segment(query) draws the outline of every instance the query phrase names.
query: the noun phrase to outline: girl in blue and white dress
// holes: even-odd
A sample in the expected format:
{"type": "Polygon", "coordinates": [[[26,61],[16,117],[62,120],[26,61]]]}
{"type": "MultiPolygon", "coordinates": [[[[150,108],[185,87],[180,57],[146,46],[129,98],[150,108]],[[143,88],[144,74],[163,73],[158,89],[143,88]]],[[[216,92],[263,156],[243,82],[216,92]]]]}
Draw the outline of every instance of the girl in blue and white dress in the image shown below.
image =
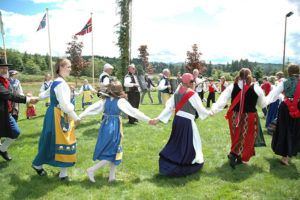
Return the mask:
{"type": "Polygon", "coordinates": [[[103,112],[103,119],[99,131],[98,139],[96,145],[93,157],[93,160],[99,160],[99,162],[93,166],[87,169],[86,171],[91,182],[95,182],[94,176],[94,172],[101,167],[107,164],[110,164],[110,169],[109,182],[115,181],[115,169],[117,164],[118,166],[121,162],[123,153],[122,148],[122,142],[123,134],[122,123],[120,115],[121,111],[133,117],[146,122],[150,122],[150,118],[143,113],[137,109],[132,107],[130,103],[125,99],[126,95],[123,91],[122,86],[120,82],[114,82],[109,84],[106,92],[109,96],[104,97],[104,99],[97,102],[89,107],[81,114],[78,116],[82,119],[87,116],[91,115],[95,115],[103,112]]]}
{"type": "MultiPolygon", "coordinates": [[[[45,79],[40,89],[40,93],[44,92],[44,91],[48,90],[48,87],[49,89],[53,81],[51,80],[51,76],[50,74],[46,74],[45,77],[45,79]]],[[[49,98],[45,100],[45,106],[48,107],[50,106],[50,98],[49,98]]]]}
{"type": "Polygon", "coordinates": [[[82,97],[82,108],[85,109],[89,106],[93,104],[93,100],[92,102],[93,97],[92,92],[96,93],[97,92],[89,83],[88,85],[88,81],[86,78],[84,81],[84,86],[83,84],[81,88],[80,89],[79,94],[83,94],[82,97]]]}
{"type": "Polygon", "coordinates": [[[52,166],[61,168],[59,176],[62,180],[68,179],[67,172],[67,168],[75,165],[76,159],[76,149],[75,124],[81,120],[74,111],[74,107],[70,100],[70,88],[64,79],[70,74],[71,68],[71,62],[67,59],[58,59],[55,67],[55,71],[58,77],[55,79],[50,88],[39,95],[39,100],[44,100],[50,97],[51,103],[47,111],[44,119],[43,128],[39,142],[38,152],[32,164],[33,169],[41,176],[43,176],[47,174],[43,167],[44,163],[52,166]]]}

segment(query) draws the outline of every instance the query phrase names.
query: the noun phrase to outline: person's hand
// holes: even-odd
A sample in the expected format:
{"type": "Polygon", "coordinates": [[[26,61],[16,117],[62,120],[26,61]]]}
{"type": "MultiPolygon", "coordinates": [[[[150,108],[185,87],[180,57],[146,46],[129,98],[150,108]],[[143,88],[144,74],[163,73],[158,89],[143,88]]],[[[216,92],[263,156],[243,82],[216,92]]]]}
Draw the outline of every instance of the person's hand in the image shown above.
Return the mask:
{"type": "Polygon", "coordinates": [[[135,85],[133,86],[138,88],[140,86],[137,84],[133,84],[135,85]]]}
{"type": "Polygon", "coordinates": [[[214,114],[211,110],[209,115],[211,116],[209,117],[214,117],[214,114]]]}
{"type": "Polygon", "coordinates": [[[149,124],[154,125],[156,125],[159,121],[159,119],[157,118],[153,119],[152,118],[149,122],[149,124]]]}
{"type": "Polygon", "coordinates": [[[168,85],[167,88],[170,89],[171,87],[171,85],[168,85]]]}
{"type": "Polygon", "coordinates": [[[39,101],[38,97],[30,97],[30,102],[31,104],[35,104],[39,101]]]}
{"type": "Polygon", "coordinates": [[[75,125],[76,125],[80,124],[81,118],[79,118],[76,122],[75,120],[75,125]]]}

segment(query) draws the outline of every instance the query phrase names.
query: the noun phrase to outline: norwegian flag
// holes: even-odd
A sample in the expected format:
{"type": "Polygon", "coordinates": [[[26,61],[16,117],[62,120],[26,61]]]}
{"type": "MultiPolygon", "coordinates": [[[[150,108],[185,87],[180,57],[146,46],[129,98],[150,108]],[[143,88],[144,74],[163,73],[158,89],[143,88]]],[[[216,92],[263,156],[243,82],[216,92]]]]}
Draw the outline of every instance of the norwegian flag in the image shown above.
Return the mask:
{"type": "Polygon", "coordinates": [[[38,31],[42,29],[46,26],[46,14],[45,14],[42,20],[39,25],[38,29],[36,30],[38,31]]]}
{"type": "Polygon", "coordinates": [[[86,34],[87,33],[93,32],[92,31],[92,18],[89,19],[89,20],[82,30],[76,34],[74,35],[82,35],[82,36],[86,34]]]}

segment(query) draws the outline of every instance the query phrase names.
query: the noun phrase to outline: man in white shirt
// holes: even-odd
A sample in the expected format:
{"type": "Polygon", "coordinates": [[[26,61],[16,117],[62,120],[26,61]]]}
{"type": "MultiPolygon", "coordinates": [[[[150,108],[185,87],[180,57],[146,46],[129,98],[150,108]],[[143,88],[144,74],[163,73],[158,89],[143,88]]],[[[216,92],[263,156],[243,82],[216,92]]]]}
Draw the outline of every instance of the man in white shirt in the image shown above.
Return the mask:
{"type": "MultiPolygon", "coordinates": [[[[128,96],[128,101],[132,106],[133,107],[138,109],[139,108],[140,98],[140,91],[141,91],[137,78],[135,74],[135,66],[134,64],[130,64],[128,68],[128,74],[125,76],[124,83],[125,90],[128,96]]],[[[134,123],[139,121],[135,118],[128,116],[129,120],[129,124],[136,124],[134,123]]]]}
{"type": "Polygon", "coordinates": [[[110,83],[110,79],[109,78],[111,73],[114,68],[113,66],[108,63],[107,62],[104,66],[103,71],[99,77],[99,83],[104,85],[105,86],[109,84],[110,83]]]}
{"type": "Polygon", "coordinates": [[[170,73],[169,69],[165,68],[163,71],[163,76],[158,86],[158,90],[161,92],[163,104],[165,105],[167,101],[170,97],[170,91],[171,87],[169,79],[170,75],[170,73]]]}

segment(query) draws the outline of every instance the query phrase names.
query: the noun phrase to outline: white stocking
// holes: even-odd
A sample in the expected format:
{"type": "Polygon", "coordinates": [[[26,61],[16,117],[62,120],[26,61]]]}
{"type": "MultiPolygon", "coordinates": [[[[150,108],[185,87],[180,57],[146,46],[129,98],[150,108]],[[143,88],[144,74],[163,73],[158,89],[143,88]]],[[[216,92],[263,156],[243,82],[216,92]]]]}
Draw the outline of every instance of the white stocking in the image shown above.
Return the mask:
{"type": "Polygon", "coordinates": [[[87,173],[89,178],[91,182],[95,182],[94,176],[94,172],[98,169],[104,166],[109,163],[110,163],[110,162],[106,160],[102,160],[98,162],[98,163],[91,167],[86,170],[86,174],[87,173]]]}
{"type": "Polygon", "coordinates": [[[2,152],[6,152],[8,147],[17,139],[6,138],[2,145],[0,147],[0,151],[2,152]]]}
{"type": "Polygon", "coordinates": [[[115,180],[115,174],[116,166],[112,161],[110,164],[110,173],[109,180],[110,182],[115,180]]]}
{"type": "Polygon", "coordinates": [[[68,176],[67,175],[67,168],[61,168],[61,170],[59,176],[61,178],[68,176]]]}

